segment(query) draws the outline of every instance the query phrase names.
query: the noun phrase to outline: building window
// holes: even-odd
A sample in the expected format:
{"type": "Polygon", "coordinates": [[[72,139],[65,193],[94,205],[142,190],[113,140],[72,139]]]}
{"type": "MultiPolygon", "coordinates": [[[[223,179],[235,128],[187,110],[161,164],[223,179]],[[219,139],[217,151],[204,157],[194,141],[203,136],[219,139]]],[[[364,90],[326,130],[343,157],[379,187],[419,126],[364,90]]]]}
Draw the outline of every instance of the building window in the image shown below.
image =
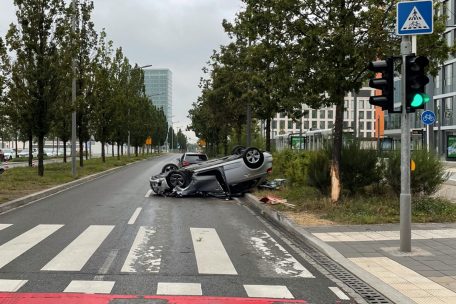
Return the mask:
{"type": "Polygon", "coordinates": [[[304,124],[304,129],[307,130],[309,129],[309,121],[305,121],[304,124]]]}
{"type": "Polygon", "coordinates": [[[359,129],[361,130],[365,130],[364,126],[364,122],[360,122],[359,125],[359,129]]]}
{"type": "Polygon", "coordinates": [[[293,124],[292,120],[288,120],[288,129],[293,129],[293,124]]]}
{"type": "Polygon", "coordinates": [[[333,119],[333,110],[328,110],[328,117],[329,119],[333,119]]]}
{"type": "Polygon", "coordinates": [[[317,121],[312,121],[312,127],[313,129],[317,129],[317,121]]]}
{"type": "Polygon", "coordinates": [[[444,82],[444,86],[451,86],[452,78],[452,64],[450,64],[445,66],[444,67],[444,78],[445,76],[444,82]]]}
{"type": "Polygon", "coordinates": [[[371,122],[367,122],[367,127],[365,128],[369,131],[373,130],[372,129],[372,123],[371,122]]]}
{"type": "Polygon", "coordinates": [[[440,75],[437,75],[435,78],[435,86],[436,90],[438,88],[440,88],[440,75]]]}
{"type": "Polygon", "coordinates": [[[367,111],[366,115],[367,113],[367,119],[372,119],[372,111],[367,111]]]}
{"type": "Polygon", "coordinates": [[[320,110],[320,119],[325,118],[325,110],[320,110]]]}
{"type": "Polygon", "coordinates": [[[272,129],[277,129],[277,122],[278,121],[274,120],[272,122],[272,129]]]}
{"type": "Polygon", "coordinates": [[[331,129],[333,128],[333,123],[331,120],[328,124],[328,128],[331,129]]]}
{"type": "Polygon", "coordinates": [[[312,110],[312,118],[317,118],[317,110],[312,110]]]}
{"type": "Polygon", "coordinates": [[[364,119],[364,111],[359,111],[359,119],[364,119]]]}
{"type": "Polygon", "coordinates": [[[320,121],[320,129],[325,129],[325,122],[324,121],[320,121]]]}
{"type": "Polygon", "coordinates": [[[285,129],[285,121],[280,121],[280,131],[285,129]]]}
{"type": "Polygon", "coordinates": [[[285,118],[285,113],[280,113],[280,118],[285,118]]]}

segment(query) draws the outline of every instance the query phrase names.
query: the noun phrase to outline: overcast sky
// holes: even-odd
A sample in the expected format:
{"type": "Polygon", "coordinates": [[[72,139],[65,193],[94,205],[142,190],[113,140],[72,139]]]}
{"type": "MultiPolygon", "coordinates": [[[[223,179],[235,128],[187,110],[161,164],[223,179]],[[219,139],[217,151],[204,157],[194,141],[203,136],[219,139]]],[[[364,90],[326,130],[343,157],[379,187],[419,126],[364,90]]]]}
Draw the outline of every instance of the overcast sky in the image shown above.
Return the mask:
{"type": "MultiPolygon", "coordinates": [[[[241,9],[241,0],[94,0],[95,9],[93,15],[93,19],[98,32],[105,27],[109,39],[113,40],[116,47],[121,46],[132,64],[137,63],[142,66],[152,64],[154,68],[169,68],[173,74],[173,116],[174,126],[183,127],[190,123],[187,115],[192,103],[196,100],[201,92],[197,86],[202,73],[201,69],[209,59],[213,49],[218,49],[219,45],[228,43],[228,38],[221,25],[223,19],[233,20],[236,12],[241,9]]],[[[13,0],[0,0],[0,35],[4,37],[10,23],[16,21],[13,0]]]]}

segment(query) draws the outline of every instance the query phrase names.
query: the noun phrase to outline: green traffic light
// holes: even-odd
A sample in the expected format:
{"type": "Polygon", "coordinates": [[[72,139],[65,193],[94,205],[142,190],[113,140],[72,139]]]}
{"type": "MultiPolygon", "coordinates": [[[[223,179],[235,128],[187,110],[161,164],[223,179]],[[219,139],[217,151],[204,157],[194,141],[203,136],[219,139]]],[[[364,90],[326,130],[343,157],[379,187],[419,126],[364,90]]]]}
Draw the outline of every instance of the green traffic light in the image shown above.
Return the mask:
{"type": "Polygon", "coordinates": [[[411,104],[411,106],[415,108],[418,107],[422,106],[425,102],[426,103],[430,101],[430,96],[424,93],[416,93],[413,97],[411,104]]]}

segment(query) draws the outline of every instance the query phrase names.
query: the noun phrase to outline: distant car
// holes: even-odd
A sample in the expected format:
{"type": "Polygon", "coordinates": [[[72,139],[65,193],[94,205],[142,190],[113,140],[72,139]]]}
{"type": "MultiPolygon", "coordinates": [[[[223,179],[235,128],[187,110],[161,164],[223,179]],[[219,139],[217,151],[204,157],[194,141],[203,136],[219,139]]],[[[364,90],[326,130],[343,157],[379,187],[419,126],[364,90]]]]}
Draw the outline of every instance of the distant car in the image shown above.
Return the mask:
{"type": "MultiPolygon", "coordinates": [[[[29,149],[23,149],[22,151],[18,153],[18,157],[28,157],[29,155],[29,149]]],[[[32,152],[32,156],[37,158],[38,152],[36,148],[33,148],[32,152]]]]}
{"type": "Polygon", "coordinates": [[[206,161],[180,168],[169,170],[165,170],[169,164],[164,166],[161,173],[151,177],[149,181],[152,190],[157,194],[161,194],[169,196],[208,195],[230,197],[233,195],[242,194],[257,186],[263,182],[268,174],[272,171],[272,155],[267,152],[263,152],[253,146],[249,148],[238,148],[234,150],[232,155],[206,161]]]}
{"type": "Polygon", "coordinates": [[[187,152],[185,153],[184,153],[180,159],[180,165],[181,167],[185,167],[190,165],[200,163],[208,160],[208,158],[206,154],[204,153],[197,153],[191,152],[193,153],[187,152]]]}
{"type": "Polygon", "coordinates": [[[43,151],[45,156],[52,157],[58,156],[57,155],[57,151],[56,149],[48,148],[44,148],[43,151]]]}
{"type": "Polygon", "coordinates": [[[4,160],[8,160],[8,161],[13,159],[15,156],[15,151],[12,149],[3,149],[4,159],[4,160]]]}

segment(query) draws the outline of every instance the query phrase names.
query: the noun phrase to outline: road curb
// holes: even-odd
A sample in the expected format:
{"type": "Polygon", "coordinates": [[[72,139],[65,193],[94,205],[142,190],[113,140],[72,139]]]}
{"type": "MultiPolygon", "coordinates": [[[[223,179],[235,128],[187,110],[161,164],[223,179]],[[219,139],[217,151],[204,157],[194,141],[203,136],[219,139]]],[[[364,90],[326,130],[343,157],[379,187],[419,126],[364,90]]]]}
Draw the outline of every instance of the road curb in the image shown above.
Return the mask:
{"type": "Polygon", "coordinates": [[[97,173],[63,184],[47,189],[19,198],[13,200],[6,203],[0,205],[0,214],[4,213],[10,210],[30,204],[40,200],[44,198],[67,190],[104,176],[114,173],[134,164],[149,160],[150,159],[144,159],[113,168],[97,173]]]}
{"type": "Polygon", "coordinates": [[[359,278],[395,303],[410,304],[416,303],[376,277],[367,272],[345,257],[334,248],[311,234],[303,228],[296,224],[290,219],[278,211],[273,210],[262,203],[253,194],[247,194],[240,200],[257,213],[293,235],[303,242],[310,245],[323,253],[359,278]]]}

